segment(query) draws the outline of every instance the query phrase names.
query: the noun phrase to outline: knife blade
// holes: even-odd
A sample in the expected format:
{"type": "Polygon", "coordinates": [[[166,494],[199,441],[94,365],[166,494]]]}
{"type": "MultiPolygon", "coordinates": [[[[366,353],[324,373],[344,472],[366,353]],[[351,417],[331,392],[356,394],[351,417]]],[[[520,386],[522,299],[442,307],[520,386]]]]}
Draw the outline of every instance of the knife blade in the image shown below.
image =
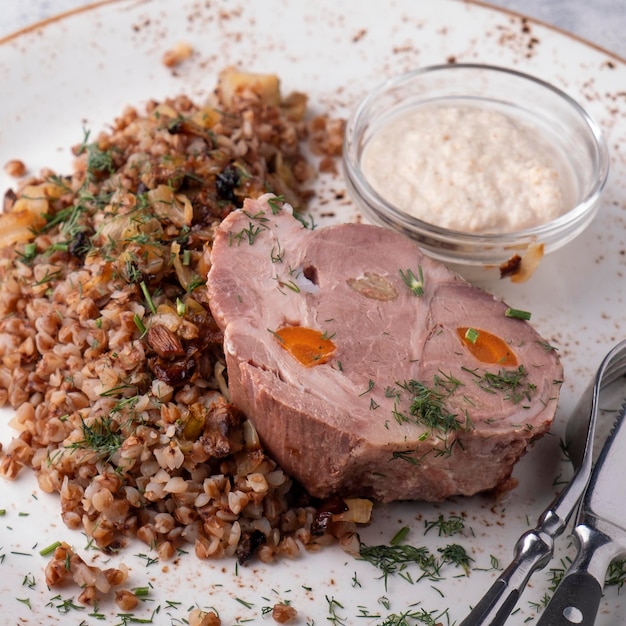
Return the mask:
{"type": "Polygon", "coordinates": [[[620,409],[611,434],[608,438],[599,456],[578,512],[574,536],[578,548],[577,554],[538,621],[538,626],[590,626],[594,624],[601,599],[607,570],[612,560],[626,556],[626,481],[623,476],[626,465],[626,401],[620,409]]]}

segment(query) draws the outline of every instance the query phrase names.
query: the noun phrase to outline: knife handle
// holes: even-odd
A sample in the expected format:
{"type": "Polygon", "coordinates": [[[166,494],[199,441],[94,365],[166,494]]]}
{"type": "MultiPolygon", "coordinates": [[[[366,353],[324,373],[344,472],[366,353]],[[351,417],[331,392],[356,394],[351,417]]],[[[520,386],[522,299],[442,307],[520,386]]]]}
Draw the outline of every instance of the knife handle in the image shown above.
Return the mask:
{"type": "Polygon", "coordinates": [[[593,626],[602,596],[604,582],[607,570],[612,560],[625,552],[620,544],[596,527],[582,523],[575,527],[573,536],[578,547],[577,554],[574,560],[539,619],[536,626],[593,626]]]}
{"type": "Polygon", "coordinates": [[[536,626],[590,626],[594,624],[602,596],[602,587],[595,577],[586,571],[576,571],[564,577],[539,619],[536,626]]]}

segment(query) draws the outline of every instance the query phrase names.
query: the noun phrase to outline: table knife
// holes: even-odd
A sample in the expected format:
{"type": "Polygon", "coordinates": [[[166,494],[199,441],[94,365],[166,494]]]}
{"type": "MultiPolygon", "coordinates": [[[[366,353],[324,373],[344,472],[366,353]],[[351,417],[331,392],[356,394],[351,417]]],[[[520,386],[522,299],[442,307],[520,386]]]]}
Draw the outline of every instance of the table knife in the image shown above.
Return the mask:
{"type": "Polygon", "coordinates": [[[579,509],[574,535],[578,550],[575,558],[538,621],[538,626],[590,626],[594,624],[601,599],[607,570],[613,559],[626,557],[626,401],[621,407],[612,432],[601,451],[579,509]]]}

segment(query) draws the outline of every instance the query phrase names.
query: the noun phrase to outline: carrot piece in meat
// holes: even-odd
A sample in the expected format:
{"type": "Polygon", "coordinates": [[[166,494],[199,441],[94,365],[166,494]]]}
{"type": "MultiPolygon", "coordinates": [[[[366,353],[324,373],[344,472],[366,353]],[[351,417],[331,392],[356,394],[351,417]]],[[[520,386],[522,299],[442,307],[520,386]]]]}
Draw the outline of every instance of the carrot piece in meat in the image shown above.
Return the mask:
{"type": "Polygon", "coordinates": [[[286,326],[281,328],[274,333],[280,344],[284,348],[298,361],[304,366],[309,367],[325,363],[329,361],[335,351],[336,347],[334,343],[323,333],[318,330],[305,327],[295,326],[286,326]]]}
{"type": "Polygon", "coordinates": [[[474,341],[468,340],[467,335],[468,327],[459,327],[457,331],[465,347],[472,353],[475,358],[484,363],[496,364],[508,367],[514,367],[518,365],[518,360],[508,344],[501,338],[485,330],[478,330],[474,341]]]}

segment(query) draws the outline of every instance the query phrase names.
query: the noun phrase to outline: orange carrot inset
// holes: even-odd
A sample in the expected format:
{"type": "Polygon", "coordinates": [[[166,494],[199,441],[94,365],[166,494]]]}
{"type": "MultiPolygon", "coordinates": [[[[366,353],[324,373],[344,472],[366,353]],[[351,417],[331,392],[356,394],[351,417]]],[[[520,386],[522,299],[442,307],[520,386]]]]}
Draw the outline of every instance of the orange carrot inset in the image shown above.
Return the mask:
{"type": "Polygon", "coordinates": [[[487,331],[483,330],[474,329],[467,327],[458,327],[457,331],[461,339],[466,347],[478,360],[485,363],[496,364],[508,367],[514,367],[518,365],[518,361],[516,356],[512,351],[509,345],[501,338],[487,331]]]}
{"type": "Polygon", "coordinates": [[[335,351],[336,347],[327,334],[311,328],[296,326],[284,326],[273,333],[281,345],[298,361],[304,366],[309,367],[325,363],[329,361],[335,351]]]}

